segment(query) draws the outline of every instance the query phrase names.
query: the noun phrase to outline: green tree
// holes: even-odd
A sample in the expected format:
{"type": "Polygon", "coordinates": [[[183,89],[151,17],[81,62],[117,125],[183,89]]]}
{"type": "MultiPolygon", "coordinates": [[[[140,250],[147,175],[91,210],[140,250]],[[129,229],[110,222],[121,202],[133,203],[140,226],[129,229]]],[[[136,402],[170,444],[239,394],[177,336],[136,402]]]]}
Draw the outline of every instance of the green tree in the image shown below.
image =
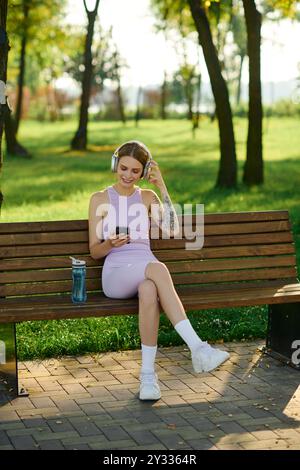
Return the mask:
{"type": "Polygon", "coordinates": [[[224,79],[221,72],[221,68],[216,49],[213,42],[209,21],[204,2],[200,2],[196,0],[188,0],[188,1],[199,38],[199,42],[202,47],[210,79],[216,106],[216,112],[219,124],[220,144],[221,153],[219,170],[216,185],[219,187],[235,187],[237,182],[237,168],[235,142],[232,115],[229,99],[228,90],[224,79]]]}
{"type": "Polygon", "coordinates": [[[279,15],[277,19],[290,17],[291,18],[296,18],[299,13],[299,0],[265,0],[262,2],[262,6],[264,10],[265,14],[272,12],[276,12],[279,15]]]}
{"type": "MultiPolygon", "coordinates": [[[[221,67],[213,40],[209,14],[214,2],[210,2],[202,0],[188,0],[187,2],[182,0],[152,0],[152,4],[155,14],[162,17],[163,8],[167,3],[169,6],[169,14],[167,20],[170,26],[176,29],[178,25],[179,18],[182,17],[183,27],[190,33],[196,31],[198,35],[199,44],[201,45],[209,75],[216,106],[216,112],[218,120],[220,140],[220,162],[216,186],[221,187],[235,187],[237,180],[237,169],[235,143],[232,116],[227,86],[221,72],[221,67]]],[[[224,4],[227,12],[228,3],[227,0],[224,4]]]]}
{"type": "Polygon", "coordinates": [[[193,129],[192,127],[193,132],[193,136],[195,139],[196,133],[196,129],[200,128],[199,127],[200,113],[201,92],[202,76],[200,66],[200,51],[198,47],[198,59],[197,63],[198,71],[197,75],[196,92],[196,107],[195,105],[196,110],[193,116],[193,129]]]}
{"type": "MultiPolygon", "coordinates": [[[[233,60],[233,67],[236,69],[237,66],[236,81],[237,82],[236,89],[236,96],[235,100],[237,107],[240,103],[241,95],[241,85],[242,71],[244,60],[247,54],[247,35],[245,25],[245,20],[240,9],[238,4],[232,11],[231,25],[231,29],[233,37],[234,44],[236,48],[233,52],[234,57],[239,59],[238,64],[234,67],[236,63],[233,60]]],[[[228,63],[227,66],[228,69],[228,63]]]]}
{"type": "Polygon", "coordinates": [[[243,4],[244,8],[247,31],[247,48],[249,60],[249,99],[248,122],[247,151],[246,161],[244,167],[243,180],[247,185],[262,184],[264,180],[263,167],[262,125],[263,112],[262,107],[261,85],[260,66],[261,28],[262,16],[256,7],[255,0],[243,0],[243,4]]]}
{"type": "Polygon", "coordinates": [[[68,35],[69,35],[68,27],[62,23],[64,15],[66,0],[46,0],[42,2],[39,0],[11,0],[11,6],[8,18],[8,29],[10,33],[11,39],[15,45],[14,52],[10,58],[9,65],[11,72],[11,81],[15,78],[17,90],[17,100],[15,116],[16,127],[20,127],[18,122],[21,116],[22,96],[24,83],[27,83],[33,91],[39,84],[40,76],[44,81],[43,71],[46,71],[47,78],[49,74],[49,67],[57,72],[52,74],[57,76],[61,73],[62,59],[63,55],[62,48],[67,46],[68,35]],[[30,62],[30,68],[26,67],[26,62],[30,62]]]}
{"type": "MultiPolygon", "coordinates": [[[[94,41],[92,51],[92,60],[93,72],[91,80],[91,86],[95,89],[103,90],[104,82],[108,77],[108,70],[110,69],[110,65],[112,54],[110,44],[111,35],[109,31],[105,31],[97,24],[95,24],[95,34],[97,35],[94,41]]],[[[74,30],[72,34],[73,38],[72,40],[73,44],[66,52],[64,58],[64,71],[74,79],[78,84],[82,84],[85,69],[84,62],[84,58],[82,54],[82,49],[84,48],[85,40],[85,35],[80,28],[79,30],[74,30]]]]}
{"type": "MultiPolygon", "coordinates": [[[[98,24],[98,28],[95,27],[96,36],[94,42],[92,50],[92,59],[93,73],[91,79],[91,89],[95,92],[103,92],[105,80],[109,80],[116,85],[116,92],[117,104],[120,118],[124,124],[126,120],[124,105],[124,101],[122,93],[121,81],[122,71],[127,65],[121,56],[113,40],[112,33],[112,26],[106,32],[98,24]]],[[[77,83],[82,83],[85,68],[82,62],[82,55],[80,52],[80,45],[84,40],[83,36],[77,35],[78,47],[70,49],[68,54],[65,59],[65,70],[77,83]]]]}
{"type": "Polygon", "coordinates": [[[193,103],[194,93],[196,89],[196,85],[198,84],[198,77],[195,64],[189,64],[185,56],[185,61],[180,67],[178,71],[175,76],[175,80],[181,84],[184,91],[185,100],[187,104],[188,108],[187,117],[189,120],[193,120],[193,103]]]}
{"type": "Polygon", "coordinates": [[[107,78],[111,80],[114,83],[116,83],[116,90],[117,104],[119,112],[120,119],[122,120],[123,124],[126,124],[126,119],[125,112],[124,101],[121,84],[121,79],[122,71],[127,65],[123,58],[118,50],[117,45],[113,42],[112,35],[112,27],[110,30],[110,41],[112,48],[111,56],[110,61],[106,63],[106,72],[107,78]]]}
{"type": "Polygon", "coordinates": [[[16,53],[13,58],[13,62],[16,72],[15,72],[17,95],[15,109],[14,120],[9,116],[7,119],[5,128],[6,132],[7,148],[9,154],[28,156],[28,152],[24,148],[17,140],[17,134],[21,120],[22,112],[23,92],[26,79],[26,63],[28,59],[31,65],[31,69],[35,75],[34,82],[37,83],[39,73],[48,66],[47,77],[51,80],[57,76],[54,71],[57,61],[57,57],[61,56],[59,44],[65,37],[61,24],[65,4],[67,0],[46,0],[42,2],[39,0],[12,0],[11,4],[10,13],[8,17],[8,29],[10,32],[12,40],[17,45],[16,49],[16,53]]]}
{"type": "MultiPolygon", "coordinates": [[[[168,94],[168,88],[167,73],[166,68],[163,72],[163,81],[161,87],[161,94],[160,111],[160,115],[161,119],[165,120],[167,118],[167,114],[166,110],[168,94]]],[[[169,12],[169,6],[167,1],[163,7],[162,14],[161,22],[160,18],[156,25],[156,29],[158,32],[162,32],[164,37],[165,43],[167,43],[168,39],[167,20],[169,12]]]]}
{"type": "Polygon", "coordinates": [[[141,109],[141,103],[143,95],[143,90],[141,86],[139,86],[138,89],[136,99],[136,103],[135,122],[135,126],[137,127],[139,126],[139,122],[141,118],[141,112],[140,107],[141,109]]]}
{"type": "Polygon", "coordinates": [[[84,69],[82,83],[82,89],[80,109],[79,122],[78,128],[71,142],[71,149],[85,150],[87,145],[88,112],[93,72],[92,53],[92,47],[94,32],[94,27],[98,11],[100,0],[95,0],[94,10],[89,10],[86,3],[86,0],[83,0],[88,20],[88,24],[84,52],[84,69]]]}
{"type": "MultiPolygon", "coordinates": [[[[232,14],[232,0],[227,0],[222,2],[222,3],[218,0],[214,0],[203,4],[207,6],[207,14],[209,21],[214,44],[216,49],[217,54],[220,66],[221,72],[226,81],[226,84],[228,88],[228,93],[230,96],[230,81],[228,77],[228,64],[225,58],[225,47],[228,33],[230,29],[231,20],[232,14]]],[[[215,106],[215,110],[211,117],[211,121],[215,120],[216,114],[216,104],[215,106]]]]}
{"type": "Polygon", "coordinates": [[[262,128],[263,113],[261,91],[260,63],[261,31],[262,18],[267,17],[268,13],[272,13],[276,12],[278,18],[291,17],[295,16],[296,12],[296,0],[266,0],[260,4],[261,12],[258,9],[255,0],[243,0],[243,4],[247,31],[247,49],[249,60],[249,99],[248,122],[247,150],[246,161],[244,166],[243,179],[244,183],[248,185],[262,184],[264,182],[263,161],[262,128]]]}
{"type": "MultiPolygon", "coordinates": [[[[8,53],[10,49],[9,41],[6,30],[7,16],[8,4],[7,0],[1,0],[0,3],[0,175],[2,172],[3,163],[2,144],[2,139],[5,120],[5,115],[10,114],[10,110],[7,102],[7,98],[5,90],[7,79],[7,71],[8,53]]],[[[1,210],[3,201],[3,194],[0,188],[0,214],[1,210]]]]}

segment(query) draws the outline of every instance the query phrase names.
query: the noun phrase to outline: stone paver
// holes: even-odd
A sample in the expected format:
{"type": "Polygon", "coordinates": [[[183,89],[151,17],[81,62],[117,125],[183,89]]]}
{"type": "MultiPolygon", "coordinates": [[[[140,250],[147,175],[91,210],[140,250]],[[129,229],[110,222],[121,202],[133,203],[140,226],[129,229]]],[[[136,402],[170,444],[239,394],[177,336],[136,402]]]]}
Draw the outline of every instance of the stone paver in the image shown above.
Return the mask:
{"type": "Polygon", "coordinates": [[[259,349],[263,341],[223,343],[220,347],[229,351],[232,358],[219,368],[209,373],[195,374],[192,367],[189,351],[184,346],[159,349],[156,362],[158,376],[161,384],[162,398],[156,402],[140,402],[138,398],[139,376],[141,361],[140,351],[127,351],[93,354],[40,361],[27,361],[19,364],[19,382],[28,389],[30,397],[11,399],[0,383],[0,449],[34,449],[38,450],[91,449],[206,450],[230,449],[237,450],[260,449],[300,449],[300,403],[299,372],[261,353],[259,349]]]}

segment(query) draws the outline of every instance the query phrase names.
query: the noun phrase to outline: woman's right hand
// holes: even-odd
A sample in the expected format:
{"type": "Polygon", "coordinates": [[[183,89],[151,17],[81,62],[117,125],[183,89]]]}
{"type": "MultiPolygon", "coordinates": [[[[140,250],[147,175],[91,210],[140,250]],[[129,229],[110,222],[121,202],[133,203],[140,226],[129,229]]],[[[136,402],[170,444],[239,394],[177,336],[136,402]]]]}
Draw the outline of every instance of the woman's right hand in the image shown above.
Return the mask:
{"type": "Polygon", "coordinates": [[[128,243],[130,239],[129,235],[120,233],[121,234],[111,234],[108,239],[112,248],[117,248],[122,246],[128,243]]]}

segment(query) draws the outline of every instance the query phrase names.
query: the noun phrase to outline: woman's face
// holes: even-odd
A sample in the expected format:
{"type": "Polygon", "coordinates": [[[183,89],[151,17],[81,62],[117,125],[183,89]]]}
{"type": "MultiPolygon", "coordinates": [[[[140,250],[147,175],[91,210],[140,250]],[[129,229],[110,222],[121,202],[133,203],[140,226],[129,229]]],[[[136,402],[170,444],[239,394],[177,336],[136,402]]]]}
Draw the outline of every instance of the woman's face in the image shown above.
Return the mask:
{"type": "Polygon", "coordinates": [[[117,172],[118,182],[123,186],[128,188],[134,185],[140,178],[142,174],[143,169],[143,165],[139,161],[134,158],[130,156],[121,156],[119,160],[117,168],[117,172]]]}

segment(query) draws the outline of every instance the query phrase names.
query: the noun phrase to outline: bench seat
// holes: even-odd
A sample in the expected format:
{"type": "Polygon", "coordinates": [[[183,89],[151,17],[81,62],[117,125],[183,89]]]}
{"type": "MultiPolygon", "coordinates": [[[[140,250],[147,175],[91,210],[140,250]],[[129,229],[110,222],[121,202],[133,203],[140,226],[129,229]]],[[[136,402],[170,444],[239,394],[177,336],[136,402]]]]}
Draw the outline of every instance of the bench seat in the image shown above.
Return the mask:
{"type": "MultiPolygon", "coordinates": [[[[1,301],[0,312],[0,323],[29,321],[30,320],[57,320],[65,318],[80,318],[92,316],[97,317],[124,314],[138,314],[138,298],[124,299],[112,299],[107,297],[102,293],[90,293],[85,304],[74,305],[70,301],[70,295],[62,295],[27,297],[20,299],[7,299],[1,301]]],[[[176,289],[186,310],[195,310],[231,307],[252,306],[266,304],[288,303],[292,300],[300,302],[300,284],[287,284],[283,281],[275,281],[251,285],[239,282],[234,285],[196,287],[188,286],[176,289]]]]}

